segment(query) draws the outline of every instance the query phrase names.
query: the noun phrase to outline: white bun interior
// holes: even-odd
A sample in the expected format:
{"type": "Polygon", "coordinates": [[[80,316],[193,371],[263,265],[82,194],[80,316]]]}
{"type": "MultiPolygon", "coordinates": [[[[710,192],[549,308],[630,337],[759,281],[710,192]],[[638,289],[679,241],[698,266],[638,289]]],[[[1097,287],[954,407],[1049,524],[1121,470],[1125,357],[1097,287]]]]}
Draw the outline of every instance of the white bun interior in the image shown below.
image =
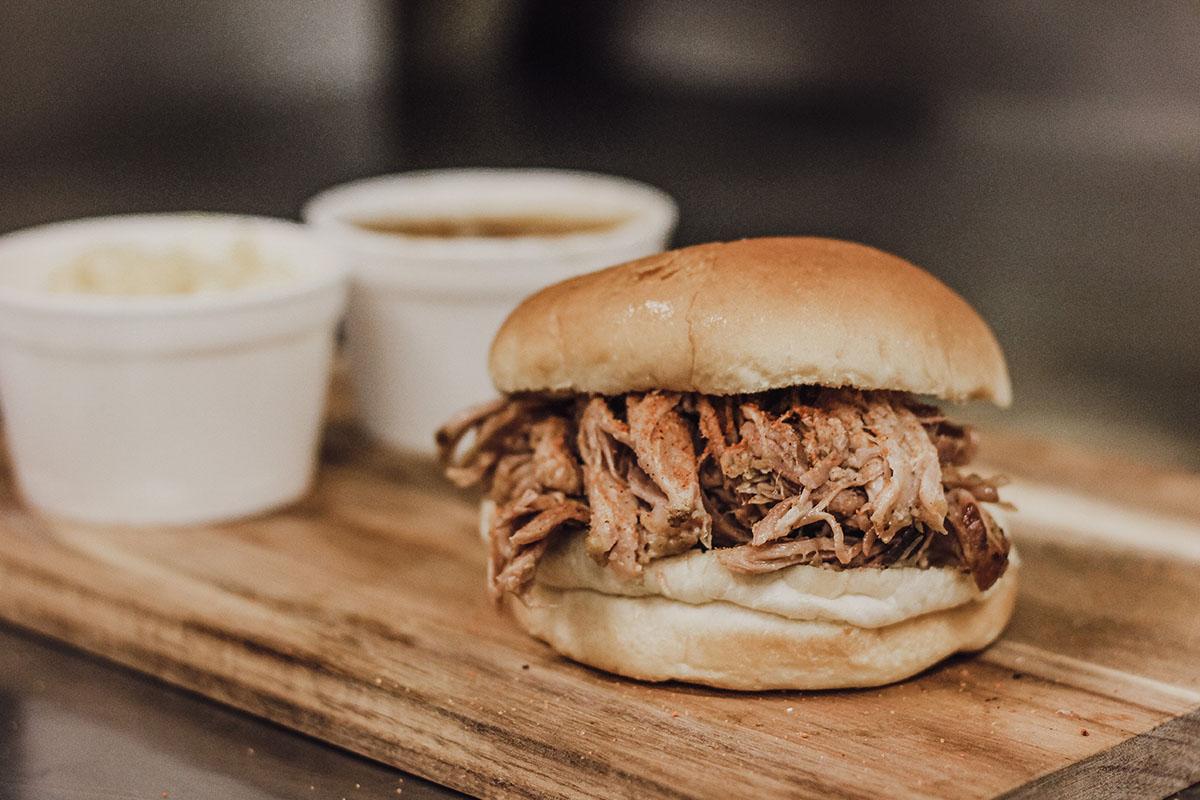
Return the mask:
{"type": "Polygon", "coordinates": [[[607,595],[641,598],[658,596],[696,606],[720,602],[793,620],[834,622],[865,628],[880,628],[918,616],[964,605],[981,597],[971,575],[956,569],[923,569],[912,567],[837,569],[798,565],[762,574],[746,574],[729,571],[719,561],[714,551],[695,549],[676,556],[654,560],[645,566],[641,577],[625,580],[612,570],[600,566],[586,553],[582,533],[548,550],[539,563],[536,578],[539,586],[560,590],[585,590],[607,595]]]}

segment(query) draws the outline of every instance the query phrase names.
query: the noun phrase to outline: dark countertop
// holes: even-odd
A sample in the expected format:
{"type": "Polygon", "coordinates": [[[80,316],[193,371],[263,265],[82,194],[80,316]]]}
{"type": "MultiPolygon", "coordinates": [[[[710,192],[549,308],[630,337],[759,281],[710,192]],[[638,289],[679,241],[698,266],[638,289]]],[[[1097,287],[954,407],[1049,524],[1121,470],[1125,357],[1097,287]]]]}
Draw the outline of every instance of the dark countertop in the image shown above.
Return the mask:
{"type": "Polygon", "coordinates": [[[109,800],[147,798],[234,800],[339,799],[398,797],[421,799],[463,797],[458,793],[230,709],[66,647],[6,626],[0,626],[0,800],[109,800]]]}

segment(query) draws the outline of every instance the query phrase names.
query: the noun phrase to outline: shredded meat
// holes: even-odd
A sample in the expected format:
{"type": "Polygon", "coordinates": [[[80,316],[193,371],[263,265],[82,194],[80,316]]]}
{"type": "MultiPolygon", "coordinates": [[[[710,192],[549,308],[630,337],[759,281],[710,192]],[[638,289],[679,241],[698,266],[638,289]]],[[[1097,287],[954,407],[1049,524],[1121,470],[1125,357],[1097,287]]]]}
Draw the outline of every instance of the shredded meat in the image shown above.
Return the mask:
{"type": "Polygon", "coordinates": [[[897,392],[797,387],[732,397],[662,392],[635,393],[619,397],[518,394],[466,410],[446,423],[436,436],[448,476],[460,485],[483,484],[497,507],[490,522],[490,579],[494,596],[522,592],[532,578],[538,560],[555,536],[586,529],[586,550],[593,559],[627,577],[639,574],[647,562],[699,547],[716,549],[719,561],[731,570],[758,574],[801,563],[837,569],[896,565],[957,567],[970,574],[981,590],[993,585],[1007,567],[1008,540],[980,503],[998,503],[1001,480],[963,471],[978,447],[974,431],[951,423],[936,409],[897,392]]]}
{"type": "Polygon", "coordinates": [[[588,503],[592,510],[591,528],[586,539],[586,550],[599,564],[611,566],[618,572],[628,577],[640,573],[641,566],[637,559],[641,538],[638,503],[627,481],[619,475],[618,466],[628,467],[629,452],[617,449],[620,444],[630,445],[629,427],[616,419],[604,398],[594,397],[587,401],[578,417],[578,448],[584,463],[583,473],[588,503]]]}
{"type": "Polygon", "coordinates": [[[571,500],[557,492],[540,494],[531,488],[496,510],[489,532],[490,549],[489,578],[494,597],[498,598],[505,592],[520,593],[532,578],[538,560],[548,544],[550,533],[566,523],[586,523],[590,517],[589,507],[576,500],[571,500]]]}
{"type": "Polygon", "coordinates": [[[578,462],[567,446],[570,429],[568,420],[559,416],[549,416],[535,423],[530,428],[530,441],[533,452],[531,458],[534,481],[549,489],[561,491],[567,494],[578,494],[581,486],[581,477],[578,462]]]}
{"type": "Polygon", "coordinates": [[[993,584],[1003,572],[1007,564],[1009,543],[990,517],[979,505],[975,497],[967,489],[957,488],[949,491],[951,513],[947,518],[948,525],[958,541],[964,566],[970,572],[979,588],[984,589],[993,584]]]}
{"type": "Polygon", "coordinates": [[[685,551],[700,541],[711,547],[711,517],[705,509],[700,488],[692,431],[675,409],[679,401],[679,395],[656,393],[629,397],[626,402],[632,445],[640,468],[650,480],[642,485],[651,488],[642,498],[651,504],[652,529],[663,541],[655,550],[657,555],[666,555],[685,551]]]}

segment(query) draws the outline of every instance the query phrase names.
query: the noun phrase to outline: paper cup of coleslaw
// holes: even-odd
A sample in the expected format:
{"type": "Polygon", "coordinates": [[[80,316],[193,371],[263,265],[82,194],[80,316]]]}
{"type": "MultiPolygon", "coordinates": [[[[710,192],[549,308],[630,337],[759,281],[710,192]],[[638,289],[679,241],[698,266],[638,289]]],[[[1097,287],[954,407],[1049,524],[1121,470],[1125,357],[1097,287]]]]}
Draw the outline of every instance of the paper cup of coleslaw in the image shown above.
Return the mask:
{"type": "Polygon", "coordinates": [[[11,461],[19,489],[29,504],[51,514],[85,522],[144,525],[208,523],[256,514],[300,498],[311,484],[331,364],[335,329],[345,303],[345,271],[338,256],[320,245],[301,225],[277,220],[225,215],[177,214],[101,218],[48,225],[0,236],[0,404],[11,461]]]}

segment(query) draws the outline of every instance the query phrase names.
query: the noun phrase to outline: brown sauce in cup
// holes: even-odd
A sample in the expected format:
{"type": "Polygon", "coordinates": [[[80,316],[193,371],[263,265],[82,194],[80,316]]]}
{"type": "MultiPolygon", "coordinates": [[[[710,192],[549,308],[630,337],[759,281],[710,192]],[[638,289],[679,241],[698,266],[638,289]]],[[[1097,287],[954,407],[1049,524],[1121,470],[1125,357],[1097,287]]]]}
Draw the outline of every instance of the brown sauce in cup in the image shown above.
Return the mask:
{"type": "Polygon", "coordinates": [[[628,221],[628,217],[594,217],[546,215],[477,215],[460,217],[400,218],[386,218],[355,221],[357,227],[374,233],[417,238],[445,239],[470,237],[503,239],[525,237],[557,237],[609,231],[628,221]]]}

